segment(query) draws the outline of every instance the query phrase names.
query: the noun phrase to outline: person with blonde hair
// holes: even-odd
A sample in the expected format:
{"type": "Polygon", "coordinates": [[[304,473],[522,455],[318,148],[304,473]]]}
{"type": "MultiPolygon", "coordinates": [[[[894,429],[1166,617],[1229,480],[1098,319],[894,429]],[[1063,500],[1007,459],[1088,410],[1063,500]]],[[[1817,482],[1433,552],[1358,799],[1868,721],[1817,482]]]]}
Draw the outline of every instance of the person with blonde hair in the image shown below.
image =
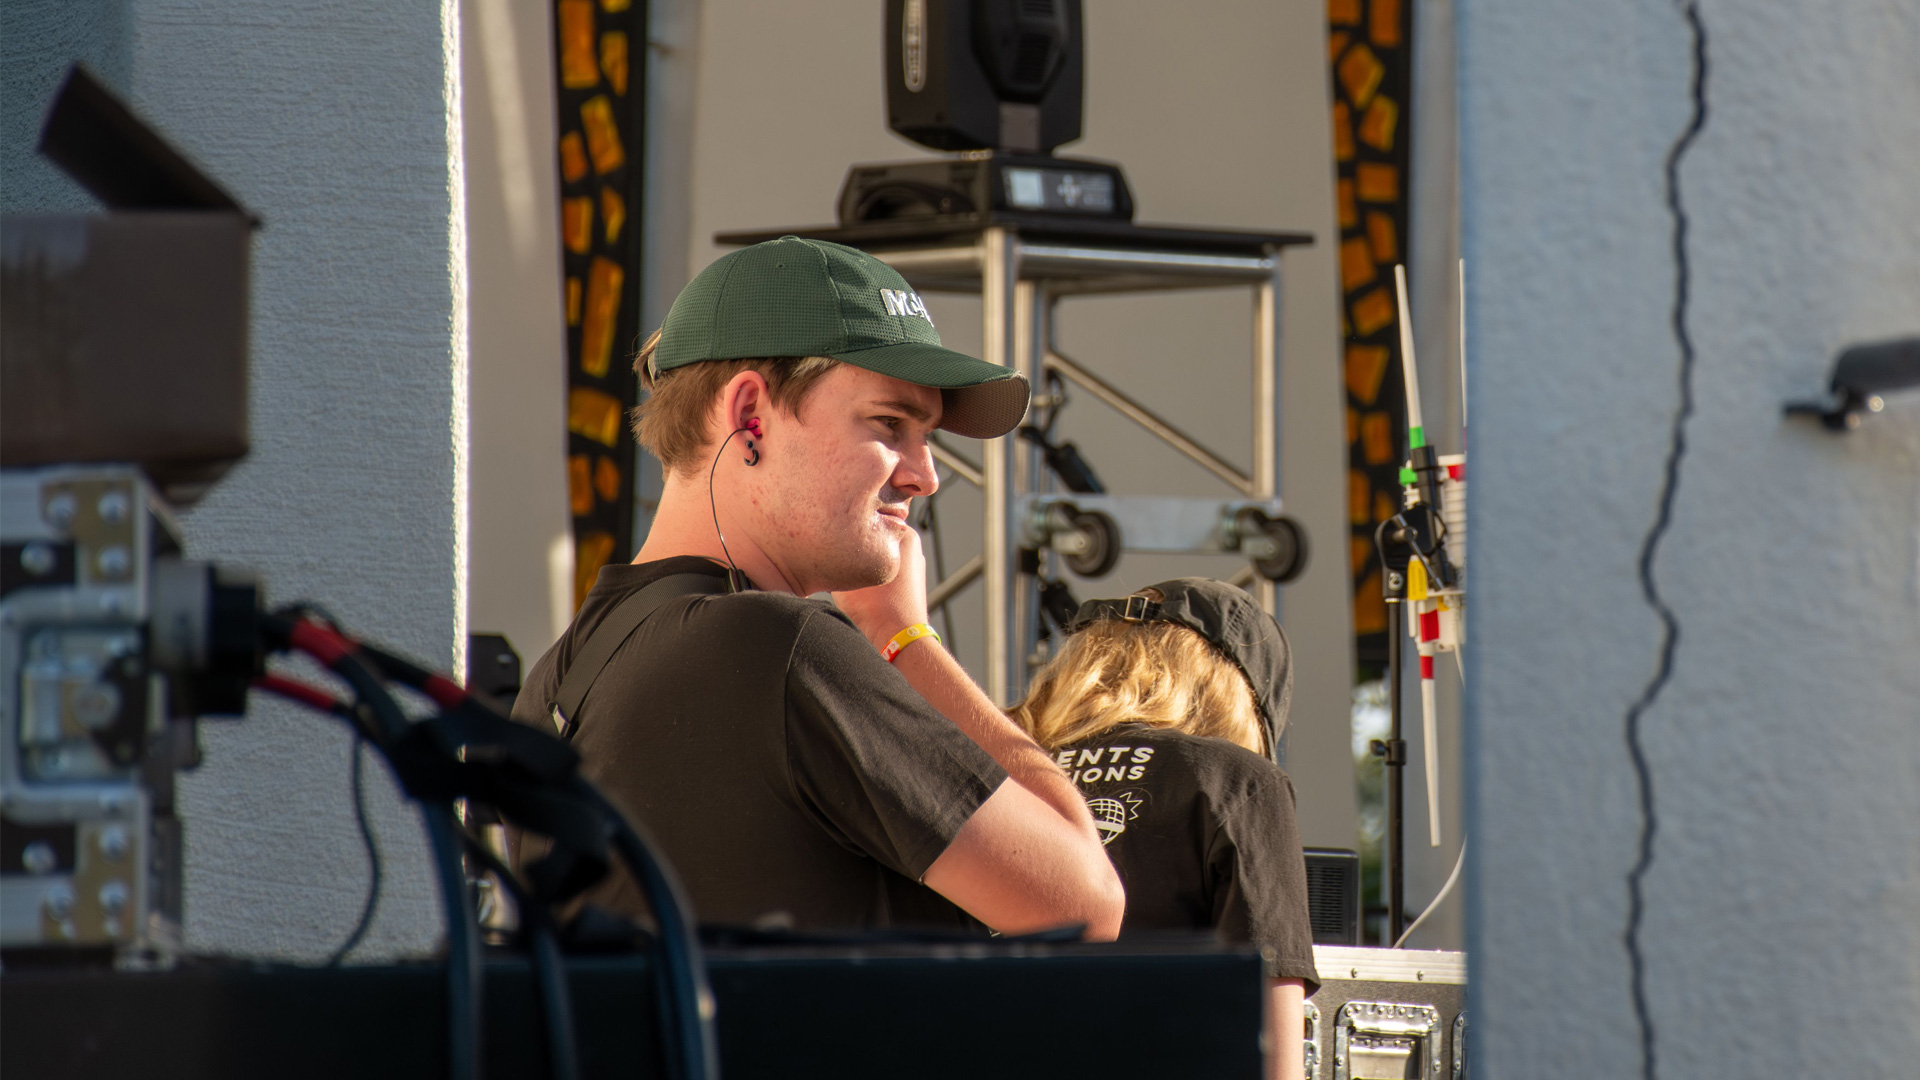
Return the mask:
{"type": "Polygon", "coordinates": [[[1010,715],[1080,787],[1128,896],[1121,938],[1157,931],[1210,929],[1227,941],[1259,948],[1269,981],[1268,1030],[1293,1035],[1269,1041],[1270,1076],[1298,1077],[1304,1065],[1300,1040],[1304,995],[1318,985],[1312,950],[1304,861],[1295,820],[1293,784],[1271,755],[1287,720],[1292,684],[1290,649],[1281,627],[1240,588],[1203,578],[1180,578],[1150,586],[1122,599],[1090,601],[1080,606],[1064,643],[1010,715]]]}

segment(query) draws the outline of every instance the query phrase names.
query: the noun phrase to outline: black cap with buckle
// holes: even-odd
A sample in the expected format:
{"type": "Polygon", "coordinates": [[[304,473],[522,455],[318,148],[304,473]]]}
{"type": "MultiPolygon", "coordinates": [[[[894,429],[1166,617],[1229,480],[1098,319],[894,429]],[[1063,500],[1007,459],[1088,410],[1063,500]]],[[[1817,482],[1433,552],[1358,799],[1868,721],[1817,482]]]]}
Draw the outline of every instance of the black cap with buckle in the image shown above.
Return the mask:
{"type": "Polygon", "coordinates": [[[1194,631],[1238,667],[1249,685],[1268,736],[1268,746],[1276,746],[1287,722],[1293,681],[1290,646],[1282,628],[1246,591],[1221,581],[1190,577],[1169,580],[1140,590],[1124,598],[1093,600],[1082,603],[1068,630],[1074,633],[1101,619],[1170,623],[1194,631]]]}

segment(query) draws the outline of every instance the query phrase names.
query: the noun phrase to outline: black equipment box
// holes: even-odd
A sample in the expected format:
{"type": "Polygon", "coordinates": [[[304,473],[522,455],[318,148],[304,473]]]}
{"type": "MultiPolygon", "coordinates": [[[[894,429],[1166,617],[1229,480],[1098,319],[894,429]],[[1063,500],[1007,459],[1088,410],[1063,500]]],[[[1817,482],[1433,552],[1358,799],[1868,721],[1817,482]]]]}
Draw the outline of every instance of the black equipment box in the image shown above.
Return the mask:
{"type": "Polygon", "coordinates": [[[250,223],[238,213],[140,212],[107,215],[5,216],[0,285],[0,459],[7,467],[86,462],[139,462],[161,485],[209,484],[248,450],[247,381],[247,294],[250,223]]]}
{"type": "Polygon", "coordinates": [[[177,505],[190,501],[248,451],[248,290],[252,216],[82,69],[75,67],[57,94],[42,132],[41,151],[112,211],[105,215],[6,215],[0,233],[0,463],[7,467],[102,462],[139,463],[177,505]]]}
{"type": "MultiPolygon", "coordinates": [[[[943,944],[710,948],[706,963],[716,999],[720,1067],[727,1080],[804,1076],[860,1078],[1023,1077],[1260,1077],[1263,1061],[1258,1039],[1264,1004],[1260,960],[1249,949],[981,942],[943,944]]],[[[398,1080],[444,1075],[445,970],[436,964],[332,969],[223,962],[159,972],[13,968],[0,983],[0,1076],[116,1080],[153,1077],[398,1080]]],[[[656,980],[644,956],[567,958],[582,1077],[631,1080],[664,1075],[654,1020],[656,980]]],[[[491,1078],[547,1075],[540,1008],[524,957],[490,957],[485,973],[483,1067],[491,1078]]]]}
{"type": "Polygon", "coordinates": [[[1464,1080],[1469,1076],[1466,1007],[1467,970],[1465,953],[1442,951],[1315,946],[1315,962],[1323,984],[1306,1004],[1307,1080],[1464,1080]]]}

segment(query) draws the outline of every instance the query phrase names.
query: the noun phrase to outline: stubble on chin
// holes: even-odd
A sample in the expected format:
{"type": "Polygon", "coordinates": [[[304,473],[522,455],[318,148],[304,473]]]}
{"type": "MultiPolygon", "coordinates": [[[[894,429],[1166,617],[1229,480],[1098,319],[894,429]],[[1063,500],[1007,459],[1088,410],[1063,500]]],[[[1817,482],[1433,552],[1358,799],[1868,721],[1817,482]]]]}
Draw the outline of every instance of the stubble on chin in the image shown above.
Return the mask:
{"type": "Polygon", "coordinates": [[[880,535],[861,537],[859,543],[850,547],[842,565],[835,567],[837,579],[846,583],[833,585],[833,591],[850,591],[884,585],[891,582],[899,572],[900,562],[897,549],[890,542],[891,538],[883,526],[880,535]]]}
{"type": "Polygon", "coordinates": [[[823,539],[814,563],[827,591],[846,592],[886,585],[895,579],[901,569],[900,538],[895,526],[879,514],[879,505],[905,502],[906,496],[889,488],[884,488],[879,500],[863,500],[859,506],[812,516],[813,535],[823,539]]]}

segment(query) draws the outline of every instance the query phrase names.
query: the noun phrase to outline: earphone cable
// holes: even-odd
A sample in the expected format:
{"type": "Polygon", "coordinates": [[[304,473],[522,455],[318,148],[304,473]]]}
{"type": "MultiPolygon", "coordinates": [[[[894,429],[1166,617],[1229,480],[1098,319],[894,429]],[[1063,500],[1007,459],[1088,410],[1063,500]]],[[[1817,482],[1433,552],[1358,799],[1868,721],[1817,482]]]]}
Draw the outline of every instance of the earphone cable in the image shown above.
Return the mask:
{"type": "Polygon", "coordinates": [[[716,452],[709,473],[709,503],[716,534],[730,570],[729,579],[729,592],[738,592],[737,579],[740,573],[739,569],[732,559],[726,544],[717,515],[717,504],[714,492],[714,483],[718,462],[733,437],[749,429],[742,426],[729,433],[716,452]]]}

